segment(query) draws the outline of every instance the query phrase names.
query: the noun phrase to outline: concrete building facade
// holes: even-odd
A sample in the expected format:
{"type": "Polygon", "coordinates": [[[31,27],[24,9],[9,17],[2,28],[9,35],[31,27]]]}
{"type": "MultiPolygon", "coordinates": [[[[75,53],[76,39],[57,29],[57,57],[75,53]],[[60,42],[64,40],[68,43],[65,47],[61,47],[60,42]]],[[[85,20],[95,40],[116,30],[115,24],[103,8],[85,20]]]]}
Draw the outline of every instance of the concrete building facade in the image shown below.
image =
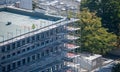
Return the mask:
{"type": "Polygon", "coordinates": [[[63,41],[67,39],[65,38],[71,39],[71,37],[67,36],[67,30],[70,31],[74,31],[78,29],[76,28],[69,27],[67,26],[79,20],[74,18],[68,19],[65,17],[58,17],[50,15],[46,15],[39,13],[35,13],[33,12],[20,9],[12,8],[8,7],[6,8],[1,8],[0,10],[1,18],[0,25],[5,28],[1,28],[0,39],[0,72],[66,72],[70,67],[67,66],[65,62],[66,55],[68,51],[72,50],[79,47],[73,44],[69,44],[63,41]]]}

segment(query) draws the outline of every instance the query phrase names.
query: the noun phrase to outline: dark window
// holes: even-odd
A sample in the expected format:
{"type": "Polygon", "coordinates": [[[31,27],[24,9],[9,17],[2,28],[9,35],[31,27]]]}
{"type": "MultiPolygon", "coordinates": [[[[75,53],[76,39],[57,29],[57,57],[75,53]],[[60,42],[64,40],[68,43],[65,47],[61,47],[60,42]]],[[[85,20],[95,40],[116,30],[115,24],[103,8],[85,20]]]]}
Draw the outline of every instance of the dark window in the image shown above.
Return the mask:
{"type": "Polygon", "coordinates": [[[30,38],[28,36],[27,41],[27,43],[30,43],[30,38]]]}
{"type": "Polygon", "coordinates": [[[37,47],[41,46],[39,45],[41,44],[37,43],[37,47]]]}
{"type": "Polygon", "coordinates": [[[50,35],[53,35],[53,30],[51,30],[50,33],[50,35]]]}
{"type": "Polygon", "coordinates": [[[38,34],[36,39],[39,40],[40,40],[40,38],[38,34]]]}
{"type": "Polygon", "coordinates": [[[10,58],[10,55],[7,55],[7,58],[10,58]]]}
{"type": "Polygon", "coordinates": [[[56,69],[58,70],[59,69],[59,65],[56,65],[56,69]]]}
{"type": "Polygon", "coordinates": [[[45,56],[44,52],[42,52],[41,56],[43,56],[41,57],[45,56]]]}
{"type": "Polygon", "coordinates": [[[7,45],[7,51],[11,50],[10,49],[10,45],[7,45]]]}
{"type": "Polygon", "coordinates": [[[20,47],[20,41],[17,42],[17,47],[20,47]]]}
{"type": "Polygon", "coordinates": [[[49,50],[46,50],[46,54],[48,55],[49,54],[49,50]]]}
{"type": "Polygon", "coordinates": [[[35,55],[33,55],[32,58],[32,60],[35,60],[35,55]]]}
{"type": "Polygon", "coordinates": [[[53,52],[53,48],[51,48],[50,51],[53,52]]]}
{"type": "Polygon", "coordinates": [[[22,59],[23,66],[26,62],[25,61],[25,59],[22,59]]]}
{"type": "Polygon", "coordinates": [[[5,58],[5,56],[4,56],[0,59],[4,60],[5,58]]]}
{"type": "Polygon", "coordinates": [[[20,54],[20,51],[17,51],[17,54],[20,54]]]}
{"type": "Polygon", "coordinates": [[[23,38],[22,43],[22,45],[25,45],[25,40],[23,38]]]}
{"type": "Polygon", "coordinates": [[[36,41],[35,40],[35,36],[32,36],[32,42],[36,41]]]}
{"type": "Polygon", "coordinates": [[[46,43],[47,45],[49,42],[49,40],[47,40],[46,43]]]}
{"type": "Polygon", "coordinates": [[[44,42],[41,42],[41,45],[44,45],[44,42]]]}
{"type": "Polygon", "coordinates": [[[13,69],[15,69],[16,65],[14,62],[12,65],[13,69]]]}
{"type": "Polygon", "coordinates": [[[57,40],[58,40],[58,37],[54,38],[57,40]]]}
{"type": "Polygon", "coordinates": [[[30,47],[28,47],[27,50],[30,50],[30,47]]]}
{"type": "Polygon", "coordinates": [[[21,65],[21,61],[18,61],[17,64],[19,67],[21,65]]]}
{"type": "Polygon", "coordinates": [[[8,65],[7,66],[7,71],[10,71],[10,67],[12,66],[8,65]]]}
{"type": "Polygon", "coordinates": [[[39,59],[40,58],[40,54],[37,54],[37,58],[39,59]]]}
{"type": "Polygon", "coordinates": [[[46,72],[50,72],[50,69],[47,69],[46,72]]]}
{"type": "Polygon", "coordinates": [[[12,44],[12,49],[15,49],[15,43],[12,44]]]}
{"type": "Polygon", "coordinates": [[[30,61],[30,57],[28,57],[27,60],[28,64],[30,61]]]}
{"type": "Polygon", "coordinates": [[[41,39],[45,38],[44,33],[41,34],[41,39]]]}
{"type": "Polygon", "coordinates": [[[15,53],[12,53],[12,56],[15,56],[15,53]]]}
{"type": "Polygon", "coordinates": [[[56,32],[57,34],[59,31],[57,27],[56,32]]]}
{"type": "Polygon", "coordinates": [[[49,31],[47,31],[46,34],[47,37],[49,37],[49,31]]]}
{"type": "Polygon", "coordinates": [[[2,67],[2,71],[5,72],[6,68],[7,67],[2,67]]]}
{"type": "Polygon", "coordinates": [[[25,49],[23,49],[22,52],[25,52],[25,49]]]}
{"type": "Polygon", "coordinates": [[[32,47],[33,48],[35,48],[34,44],[32,47]]]}
{"type": "Polygon", "coordinates": [[[2,46],[2,52],[5,52],[5,46],[2,46]]]}

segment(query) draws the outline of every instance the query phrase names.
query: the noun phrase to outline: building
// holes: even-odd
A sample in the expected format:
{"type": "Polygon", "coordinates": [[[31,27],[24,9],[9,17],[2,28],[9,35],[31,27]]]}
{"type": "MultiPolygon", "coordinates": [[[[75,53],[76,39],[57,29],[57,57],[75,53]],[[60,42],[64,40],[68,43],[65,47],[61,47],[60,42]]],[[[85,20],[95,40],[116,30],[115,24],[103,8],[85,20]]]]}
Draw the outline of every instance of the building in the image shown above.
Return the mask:
{"type": "Polygon", "coordinates": [[[81,54],[81,55],[78,59],[78,63],[80,63],[80,66],[88,71],[91,71],[102,66],[102,56],[97,54],[92,54],[94,55],[88,54],[81,54]]]}
{"type": "Polygon", "coordinates": [[[38,7],[40,7],[40,9],[42,9],[46,10],[47,13],[52,14],[65,16],[66,15],[66,11],[71,12],[78,13],[80,8],[79,9],[80,5],[80,0],[32,0],[35,1],[38,7]]]}
{"type": "Polygon", "coordinates": [[[68,19],[67,17],[56,16],[40,13],[35,12],[12,7],[7,7],[5,8],[0,8],[0,31],[0,72],[67,72],[71,67],[65,64],[68,60],[70,57],[70,59],[75,57],[77,57],[67,52],[69,52],[77,48],[79,48],[80,47],[74,44],[68,43],[66,42],[69,40],[74,40],[78,38],[74,36],[68,35],[68,32],[73,32],[79,29],[80,28],[70,27],[69,28],[69,24],[75,24],[73,23],[79,20],[77,19],[72,18],[68,19]]]}

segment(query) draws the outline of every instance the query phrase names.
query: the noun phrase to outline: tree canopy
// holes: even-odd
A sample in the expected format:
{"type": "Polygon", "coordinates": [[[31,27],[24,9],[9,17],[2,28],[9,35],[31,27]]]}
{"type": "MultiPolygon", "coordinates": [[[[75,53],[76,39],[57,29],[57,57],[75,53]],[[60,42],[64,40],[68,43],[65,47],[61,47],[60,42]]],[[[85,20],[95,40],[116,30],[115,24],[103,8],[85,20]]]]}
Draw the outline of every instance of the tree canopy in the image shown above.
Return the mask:
{"type": "Polygon", "coordinates": [[[81,3],[81,11],[83,8],[87,8],[92,12],[97,12],[97,16],[101,17],[102,24],[105,28],[106,26],[110,32],[114,32],[116,35],[120,35],[119,34],[120,29],[119,31],[120,25],[119,26],[120,22],[120,0],[82,0],[81,3]]]}
{"type": "Polygon", "coordinates": [[[91,12],[87,9],[84,9],[78,16],[80,20],[79,22],[79,26],[81,26],[81,40],[80,38],[82,45],[81,43],[81,48],[84,52],[85,51],[93,53],[104,54],[112,50],[114,47],[116,43],[116,35],[112,34],[114,33],[109,33],[108,34],[107,29],[103,28],[101,23],[101,19],[94,14],[96,13],[89,13],[91,12]]]}

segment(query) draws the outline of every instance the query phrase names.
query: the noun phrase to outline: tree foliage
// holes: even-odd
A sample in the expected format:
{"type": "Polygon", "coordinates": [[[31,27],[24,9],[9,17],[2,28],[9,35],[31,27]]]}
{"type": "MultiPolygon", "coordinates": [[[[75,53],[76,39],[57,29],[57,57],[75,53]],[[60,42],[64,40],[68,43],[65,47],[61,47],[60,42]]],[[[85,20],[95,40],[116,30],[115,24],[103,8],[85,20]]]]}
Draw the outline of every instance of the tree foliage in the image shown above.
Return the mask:
{"type": "Polygon", "coordinates": [[[101,20],[100,18],[95,15],[95,13],[90,13],[88,9],[85,9],[78,15],[80,20],[79,22],[79,26],[81,26],[81,47],[83,51],[87,51],[93,53],[95,53],[104,54],[110,51],[114,48],[116,39],[116,35],[112,34],[113,33],[109,33],[108,34],[107,29],[103,28],[100,20],[101,20]]]}
{"type": "Polygon", "coordinates": [[[110,32],[113,32],[117,35],[119,35],[119,29],[120,25],[119,27],[120,21],[120,0],[82,0],[81,5],[81,9],[86,8],[87,8],[92,12],[97,12],[97,15],[101,17],[102,21],[101,19],[102,23],[103,26],[108,28],[110,32]]]}

